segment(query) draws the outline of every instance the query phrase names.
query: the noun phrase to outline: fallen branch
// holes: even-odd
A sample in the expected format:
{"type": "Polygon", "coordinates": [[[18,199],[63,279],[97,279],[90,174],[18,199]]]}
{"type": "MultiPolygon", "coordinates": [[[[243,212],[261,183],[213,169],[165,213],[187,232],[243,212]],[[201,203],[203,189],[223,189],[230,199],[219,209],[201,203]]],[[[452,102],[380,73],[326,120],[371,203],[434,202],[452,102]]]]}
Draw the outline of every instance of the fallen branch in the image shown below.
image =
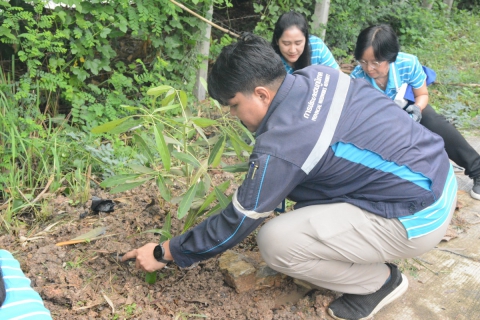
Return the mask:
{"type": "Polygon", "coordinates": [[[220,30],[224,32],[237,38],[241,37],[237,34],[233,32],[219,26],[212,22],[201,16],[189,9],[184,6],[184,5],[172,0],[169,1],[171,2],[179,7],[184,10],[195,16],[203,21],[220,30]]]}
{"type": "Polygon", "coordinates": [[[38,195],[37,196],[30,204],[31,205],[35,204],[35,203],[41,199],[41,198],[46,192],[49,188],[54,179],[54,175],[52,175],[49,179],[43,191],[38,195]]]}

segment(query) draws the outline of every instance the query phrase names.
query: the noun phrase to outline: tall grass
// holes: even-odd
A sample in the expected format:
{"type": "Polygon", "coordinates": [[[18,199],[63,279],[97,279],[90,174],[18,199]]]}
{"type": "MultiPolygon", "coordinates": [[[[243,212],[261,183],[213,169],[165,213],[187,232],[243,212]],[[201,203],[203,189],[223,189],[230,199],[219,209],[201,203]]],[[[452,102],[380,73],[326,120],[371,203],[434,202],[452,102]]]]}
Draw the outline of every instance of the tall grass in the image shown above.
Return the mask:
{"type": "Polygon", "coordinates": [[[4,73],[0,69],[0,227],[10,232],[21,223],[20,214],[29,213],[29,217],[38,218],[41,205],[44,199],[50,195],[65,188],[64,186],[74,186],[76,194],[85,197],[83,190],[88,190],[88,180],[86,173],[89,167],[89,153],[85,151],[74,141],[69,141],[65,134],[62,125],[54,125],[52,120],[40,112],[40,105],[38,92],[32,92],[29,96],[17,97],[16,92],[17,83],[9,75],[4,73]]]}

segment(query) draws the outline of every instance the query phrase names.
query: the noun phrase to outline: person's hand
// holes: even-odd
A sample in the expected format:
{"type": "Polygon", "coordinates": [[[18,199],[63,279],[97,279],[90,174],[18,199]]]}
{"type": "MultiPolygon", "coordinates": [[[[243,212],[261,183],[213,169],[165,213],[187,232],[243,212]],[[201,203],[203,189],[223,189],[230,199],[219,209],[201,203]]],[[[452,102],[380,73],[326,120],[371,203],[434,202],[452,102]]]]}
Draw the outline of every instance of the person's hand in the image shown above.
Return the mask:
{"type": "Polygon", "coordinates": [[[157,261],[153,255],[154,249],[159,243],[147,243],[147,244],[137,249],[127,252],[122,258],[122,262],[132,258],[136,259],[135,264],[136,268],[148,272],[153,272],[157,270],[162,269],[166,264],[157,261]]]}
{"type": "Polygon", "coordinates": [[[421,111],[420,107],[414,104],[407,106],[407,108],[405,108],[405,111],[411,116],[414,121],[419,122],[421,121],[422,117],[421,111]]]}

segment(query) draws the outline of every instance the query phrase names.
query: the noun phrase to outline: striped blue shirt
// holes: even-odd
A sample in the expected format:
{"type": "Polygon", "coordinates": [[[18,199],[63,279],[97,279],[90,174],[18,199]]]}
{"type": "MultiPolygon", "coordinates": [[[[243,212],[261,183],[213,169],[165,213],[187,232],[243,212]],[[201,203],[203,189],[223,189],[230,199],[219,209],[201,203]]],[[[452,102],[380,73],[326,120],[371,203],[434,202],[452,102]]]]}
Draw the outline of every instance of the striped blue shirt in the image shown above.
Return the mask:
{"type": "Polygon", "coordinates": [[[450,211],[456,200],[457,186],[457,181],[452,166],[450,168],[444,190],[440,198],[430,206],[421,211],[418,212],[413,215],[398,218],[405,228],[407,232],[408,239],[416,238],[427,234],[442,226],[449,217],[450,211]]]}
{"type": "MultiPolygon", "coordinates": [[[[311,65],[324,65],[329,66],[336,69],[341,69],[330,51],[323,41],[319,38],[310,34],[309,39],[309,44],[311,55],[311,65]]],[[[284,65],[287,73],[292,74],[294,71],[292,67],[287,63],[285,59],[281,56],[284,65]]]]}
{"type": "Polygon", "coordinates": [[[419,89],[425,83],[426,77],[421,64],[416,56],[407,53],[399,52],[396,60],[390,64],[388,75],[388,82],[385,90],[380,89],[377,85],[374,79],[370,77],[367,73],[365,73],[360,65],[356,66],[349,76],[352,78],[363,78],[369,81],[374,88],[384,93],[394,101],[398,88],[400,88],[402,84],[406,83],[410,85],[415,89],[419,89]]]}
{"type": "Polygon", "coordinates": [[[40,320],[52,320],[52,318],[49,310],[44,307],[43,301],[39,294],[30,287],[31,280],[26,277],[21,269],[18,261],[8,251],[0,249],[0,264],[6,291],[6,296],[5,300],[0,308],[0,319],[5,320],[23,319],[40,320]]]}

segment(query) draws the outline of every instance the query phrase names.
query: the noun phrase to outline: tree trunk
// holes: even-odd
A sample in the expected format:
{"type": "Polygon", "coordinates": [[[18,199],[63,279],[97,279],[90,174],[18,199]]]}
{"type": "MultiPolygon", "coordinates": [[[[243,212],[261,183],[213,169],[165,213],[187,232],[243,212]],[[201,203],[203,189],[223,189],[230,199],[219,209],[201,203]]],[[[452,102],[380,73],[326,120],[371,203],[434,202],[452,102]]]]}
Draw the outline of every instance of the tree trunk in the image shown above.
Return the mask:
{"type": "Polygon", "coordinates": [[[423,0],[422,5],[422,7],[427,8],[425,9],[431,10],[433,5],[434,0],[423,0]]]}
{"type": "MultiPolygon", "coordinates": [[[[200,54],[207,57],[203,61],[201,66],[197,72],[196,83],[194,89],[194,94],[199,101],[206,99],[206,91],[200,81],[200,78],[207,79],[208,69],[208,60],[210,44],[211,28],[210,24],[205,23],[205,39],[198,43],[198,48],[200,54]]],[[[211,21],[213,13],[213,1],[209,8],[206,18],[211,21]]]]}
{"type": "Polygon", "coordinates": [[[323,40],[325,37],[326,27],[328,20],[329,9],[330,5],[330,1],[328,0],[318,0],[315,6],[314,15],[312,21],[313,19],[313,27],[314,29],[318,29],[321,27],[323,27],[321,34],[319,35],[323,40]]]}
{"type": "Polygon", "coordinates": [[[453,0],[446,0],[442,1],[448,6],[447,12],[450,13],[453,3],[453,0]]]}

